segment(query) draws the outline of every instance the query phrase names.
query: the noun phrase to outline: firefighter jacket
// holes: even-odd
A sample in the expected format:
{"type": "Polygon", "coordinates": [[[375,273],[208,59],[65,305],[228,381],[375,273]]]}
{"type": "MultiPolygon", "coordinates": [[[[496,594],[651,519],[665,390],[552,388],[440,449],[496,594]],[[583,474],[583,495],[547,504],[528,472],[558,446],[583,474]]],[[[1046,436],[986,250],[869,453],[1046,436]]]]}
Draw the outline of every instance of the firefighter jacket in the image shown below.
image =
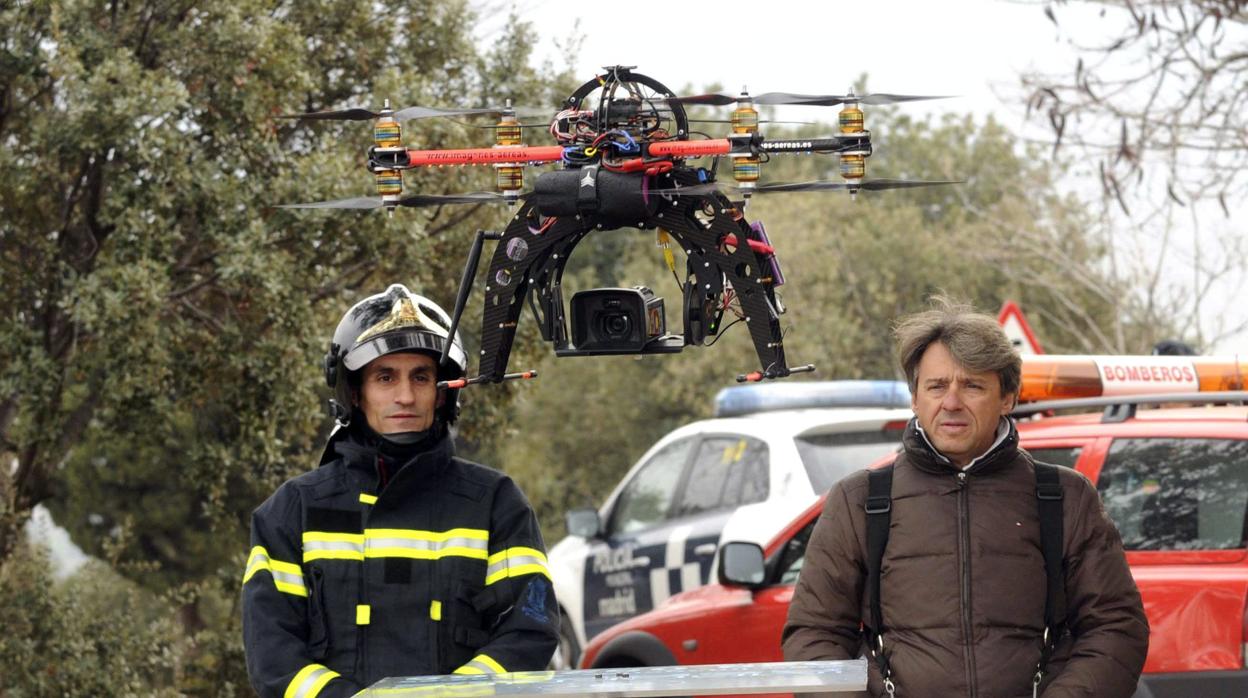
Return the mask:
{"type": "Polygon", "coordinates": [[[462,675],[545,669],[556,645],[559,619],[537,520],[522,492],[510,478],[498,471],[454,457],[450,435],[446,435],[398,469],[349,431],[335,447],[339,457],[284,484],[253,513],[250,554],[243,577],[243,627],[248,673],[260,696],[347,697],[385,677],[458,673],[462,675]]]}
{"type": "MultiPolygon", "coordinates": [[[[964,696],[971,698],[1013,698],[1032,695],[1032,679],[1042,652],[1046,586],[1033,458],[1020,448],[1012,419],[1002,441],[962,471],[933,449],[913,419],[903,438],[904,450],[895,462],[892,488],[890,533],[882,564],[880,596],[884,623],[883,645],[893,672],[897,697],[964,696]]],[[[1145,660],[1149,631],[1139,594],[1127,564],[1118,533],[1102,507],[1096,490],[1081,473],[1062,467],[1063,541],[1067,633],[1062,635],[1039,688],[1043,698],[1126,698],[1132,695],[1145,660]]],[[[854,658],[861,650],[861,622],[870,616],[865,588],[867,471],[843,478],[828,494],[825,507],[812,533],[783,634],[784,658],[789,661],[854,658]]],[[[884,695],[878,662],[869,662],[869,695],[884,695]]]]}

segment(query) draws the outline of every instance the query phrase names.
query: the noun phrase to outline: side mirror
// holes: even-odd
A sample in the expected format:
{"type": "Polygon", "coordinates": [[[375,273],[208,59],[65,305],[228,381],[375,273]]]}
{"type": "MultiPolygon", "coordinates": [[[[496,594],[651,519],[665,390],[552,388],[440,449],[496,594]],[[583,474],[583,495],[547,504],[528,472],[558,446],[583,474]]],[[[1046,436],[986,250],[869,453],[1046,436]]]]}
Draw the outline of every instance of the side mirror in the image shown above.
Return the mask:
{"type": "Polygon", "coordinates": [[[766,575],[764,553],[760,545],[747,542],[728,542],[721,547],[719,556],[718,583],[729,586],[740,586],[752,589],[760,588],[764,583],[766,575]]]}
{"type": "Polygon", "coordinates": [[[601,521],[597,510],[590,508],[581,508],[568,511],[565,516],[566,529],[569,534],[591,539],[600,537],[602,528],[601,521]]]}

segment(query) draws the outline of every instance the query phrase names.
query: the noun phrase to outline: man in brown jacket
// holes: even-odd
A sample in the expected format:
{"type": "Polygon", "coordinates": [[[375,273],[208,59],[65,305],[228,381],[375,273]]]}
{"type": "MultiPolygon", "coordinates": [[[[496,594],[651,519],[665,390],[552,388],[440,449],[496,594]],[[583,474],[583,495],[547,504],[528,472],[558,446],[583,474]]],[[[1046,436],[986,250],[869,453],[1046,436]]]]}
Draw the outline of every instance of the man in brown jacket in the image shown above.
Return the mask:
{"type": "Polygon", "coordinates": [[[867,470],[845,478],[832,489],[813,532],[782,635],[786,660],[850,659],[866,653],[870,658],[869,692],[871,696],[1016,698],[1021,696],[1127,698],[1134,692],[1147,653],[1148,625],[1115,528],[1103,511],[1095,488],[1075,470],[1060,469],[1062,563],[1066,612],[1046,645],[1046,579],[1034,460],[1018,446],[1017,430],[1008,415],[1017,399],[1022,364],[994,319],[937,298],[934,309],[903,319],[895,329],[900,362],[909,382],[915,415],[903,436],[903,450],[893,465],[888,532],[880,570],[880,628],[872,628],[868,582],[867,470]]]}

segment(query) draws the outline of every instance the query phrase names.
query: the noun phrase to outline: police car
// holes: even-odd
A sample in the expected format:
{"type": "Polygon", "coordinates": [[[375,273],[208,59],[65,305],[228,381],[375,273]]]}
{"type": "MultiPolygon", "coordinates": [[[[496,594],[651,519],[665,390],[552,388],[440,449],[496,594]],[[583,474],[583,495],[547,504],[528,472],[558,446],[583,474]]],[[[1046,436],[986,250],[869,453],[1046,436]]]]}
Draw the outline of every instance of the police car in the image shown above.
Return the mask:
{"type": "Polygon", "coordinates": [[[746,385],[723,389],[716,397],[715,418],[683,426],[661,439],[632,467],[600,508],[568,512],[568,536],[550,549],[548,557],[563,620],[560,647],[553,663],[556,668],[574,667],[587,640],[618,623],[656,607],[672,595],[708,584],[720,538],[765,543],[841,477],[897,449],[904,427],[911,415],[909,390],[903,381],[835,381],[746,385]]]}

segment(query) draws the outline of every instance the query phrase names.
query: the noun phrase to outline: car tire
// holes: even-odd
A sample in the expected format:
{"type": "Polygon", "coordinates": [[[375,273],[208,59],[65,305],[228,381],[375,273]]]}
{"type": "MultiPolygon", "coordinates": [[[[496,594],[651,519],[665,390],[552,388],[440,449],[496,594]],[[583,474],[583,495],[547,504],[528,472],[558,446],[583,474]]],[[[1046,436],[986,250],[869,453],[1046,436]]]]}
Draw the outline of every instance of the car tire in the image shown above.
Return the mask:
{"type": "Polygon", "coordinates": [[[550,670],[568,670],[578,668],[581,651],[573,628],[570,621],[565,614],[561,614],[558,645],[550,661],[550,670]]]}

